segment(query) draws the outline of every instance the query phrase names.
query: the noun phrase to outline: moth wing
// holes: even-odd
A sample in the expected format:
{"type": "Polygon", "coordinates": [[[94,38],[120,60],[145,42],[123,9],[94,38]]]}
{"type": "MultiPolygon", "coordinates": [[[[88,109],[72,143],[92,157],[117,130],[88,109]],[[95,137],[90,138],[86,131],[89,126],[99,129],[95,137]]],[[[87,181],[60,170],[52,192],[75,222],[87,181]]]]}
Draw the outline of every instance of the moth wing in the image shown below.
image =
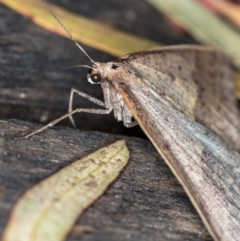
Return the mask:
{"type": "Polygon", "coordinates": [[[178,110],[189,116],[194,120],[204,125],[223,138],[227,142],[232,145],[235,149],[240,150],[240,115],[236,105],[234,96],[233,75],[229,61],[222,53],[215,50],[213,48],[190,45],[180,46],[164,47],[156,50],[141,52],[124,56],[120,58],[120,62],[127,62],[133,69],[139,73],[140,77],[144,80],[146,85],[150,86],[154,90],[178,110]]]}
{"type": "Polygon", "coordinates": [[[135,84],[131,85],[127,85],[122,84],[120,90],[128,106],[141,127],[164,159],[184,188],[208,229],[209,231],[216,240],[239,240],[240,234],[240,192],[239,188],[240,178],[240,170],[239,165],[240,161],[240,157],[238,153],[230,149],[226,143],[220,138],[202,125],[194,121],[190,118],[174,108],[163,98],[150,88],[141,88],[135,84]]]}

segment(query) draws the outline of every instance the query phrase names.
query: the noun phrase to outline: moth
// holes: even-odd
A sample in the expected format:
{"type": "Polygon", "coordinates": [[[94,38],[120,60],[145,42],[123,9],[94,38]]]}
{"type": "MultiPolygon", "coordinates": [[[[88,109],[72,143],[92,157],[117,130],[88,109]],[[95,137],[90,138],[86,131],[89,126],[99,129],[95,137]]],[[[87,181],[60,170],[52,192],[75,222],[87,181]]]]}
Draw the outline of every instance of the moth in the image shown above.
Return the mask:
{"type": "Polygon", "coordinates": [[[112,110],[116,119],[123,122],[124,126],[129,127],[139,124],[181,184],[198,212],[214,240],[239,240],[240,234],[240,156],[236,150],[240,150],[240,130],[239,113],[235,106],[233,94],[232,75],[229,60],[221,53],[209,47],[195,46],[190,45],[166,47],[154,50],[130,54],[121,57],[115,61],[106,63],[101,63],[93,61],[50,10],[49,10],[81,50],[92,61],[92,66],[82,66],[90,69],[87,80],[92,84],[101,84],[104,96],[104,102],[75,89],[71,91],[68,113],[38,130],[26,136],[27,137],[40,132],[68,116],[74,125],[72,115],[77,112],[83,112],[99,114],[109,114],[112,110]],[[72,110],[73,93],[86,98],[102,107],[101,109],[84,109],[80,108],[72,110]]]}

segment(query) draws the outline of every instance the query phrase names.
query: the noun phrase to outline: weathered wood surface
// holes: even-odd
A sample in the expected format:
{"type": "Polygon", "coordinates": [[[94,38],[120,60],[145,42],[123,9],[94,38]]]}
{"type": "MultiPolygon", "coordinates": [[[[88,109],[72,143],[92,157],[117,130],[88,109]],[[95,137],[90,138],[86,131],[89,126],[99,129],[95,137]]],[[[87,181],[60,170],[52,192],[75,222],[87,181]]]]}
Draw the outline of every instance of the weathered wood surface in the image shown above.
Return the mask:
{"type": "MultiPolygon", "coordinates": [[[[28,140],[18,139],[11,139],[15,136],[23,135],[26,131],[38,126],[15,120],[6,121],[12,118],[40,123],[45,123],[62,115],[67,111],[70,89],[75,88],[101,99],[101,91],[99,86],[90,85],[86,80],[87,69],[48,72],[39,70],[56,69],[72,65],[88,63],[86,59],[71,41],[48,32],[33,24],[31,20],[14,12],[3,5],[0,5],[0,105],[0,117],[5,119],[0,122],[1,137],[0,144],[0,228],[2,232],[13,204],[26,189],[69,163],[110,143],[124,137],[85,130],[99,130],[107,132],[131,135],[143,135],[140,128],[125,129],[121,123],[117,123],[112,115],[105,116],[82,114],[75,116],[76,124],[85,132],[67,128],[56,128],[56,130],[49,130],[28,140]]],[[[67,240],[131,240],[212,240],[202,223],[183,190],[155,150],[149,141],[132,138],[125,138],[131,153],[131,159],[128,166],[124,170],[122,174],[103,196],[80,218],[67,240]]],[[[97,1],[83,0],[80,6],[79,1],[63,1],[68,8],[128,31],[165,43],[188,43],[195,42],[187,36],[176,36],[170,30],[170,26],[166,27],[164,18],[143,1],[131,0],[124,2],[120,1],[97,1]]],[[[106,61],[114,58],[86,47],[86,51],[97,61],[106,61]]],[[[76,106],[90,107],[89,102],[77,97],[75,102],[76,106]]],[[[70,125],[67,120],[60,125],[70,125]]]]}
{"type": "Polygon", "coordinates": [[[1,134],[0,145],[1,160],[0,165],[0,227],[2,232],[13,204],[26,189],[68,164],[104,146],[124,138],[131,153],[130,161],[119,177],[110,187],[104,195],[80,217],[67,240],[71,241],[76,240],[146,240],[212,240],[199,217],[182,188],[169,169],[149,141],[137,138],[124,137],[119,135],[107,134],[98,132],[78,131],[68,128],[55,128],[28,139],[14,139],[14,137],[24,135],[37,126],[14,120],[9,121],[1,120],[0,125],[1,134]]]}

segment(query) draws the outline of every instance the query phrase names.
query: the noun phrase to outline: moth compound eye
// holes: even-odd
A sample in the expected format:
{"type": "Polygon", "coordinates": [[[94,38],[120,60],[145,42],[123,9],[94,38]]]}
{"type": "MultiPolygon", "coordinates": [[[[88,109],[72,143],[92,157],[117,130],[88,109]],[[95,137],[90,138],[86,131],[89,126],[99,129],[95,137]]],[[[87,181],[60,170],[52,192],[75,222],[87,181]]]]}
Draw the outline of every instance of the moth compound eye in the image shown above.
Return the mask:
{"type": "Polygon", "coordinates": [[[98,84],[100,83],[102,78],[101,74],[96,70],[98,69],[89,69],[89,71],[87,77],[89,83],[94,84],[98,84]]]}
{"type": "Polygon", "coordinates": [[[91,74],[90,76],[91,80],[95,83],[97,83],[101,81],[101,75],[98,73],[94,73],[96,74],[91,74]]]}

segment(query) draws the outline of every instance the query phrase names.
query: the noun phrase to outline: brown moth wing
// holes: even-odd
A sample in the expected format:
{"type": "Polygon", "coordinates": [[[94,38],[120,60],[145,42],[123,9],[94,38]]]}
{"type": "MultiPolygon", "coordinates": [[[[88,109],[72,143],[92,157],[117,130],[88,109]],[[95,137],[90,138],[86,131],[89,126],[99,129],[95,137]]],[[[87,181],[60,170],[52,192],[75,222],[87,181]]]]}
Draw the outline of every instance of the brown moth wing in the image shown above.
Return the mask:
{"type": "Polygon", "coordinates": [[[236,152],[230,149],[224,141],[205,127],[175,109],[163,98],[150,88],[141,86],[135,82],[127,81],[122,80],[120,89],[119,89],[137,121],[171,169],[184,188],[208,229],[212,236],[216,240],[239,240],[240,234],[240,191],[239,187],[240,181],[240,171],[239,167],[240,159],[240,155],[236,152]]]}
{"type": "Polygon", "coordinates": [[[141,52],[124,56],[119,59],[122,62],[127,62],[133,69],[137,71],[147,85],[153,89],[173,106],[178,110],[189,116],[194,120],[204,125],[220,136],[237,150],[240,150],[240,115],[235,103],[232,71],[229,66],[229,60],[221,53],[209,47],[205,47],[190,45],[178,46],[166,47],[156,50],[141,52]]]}

